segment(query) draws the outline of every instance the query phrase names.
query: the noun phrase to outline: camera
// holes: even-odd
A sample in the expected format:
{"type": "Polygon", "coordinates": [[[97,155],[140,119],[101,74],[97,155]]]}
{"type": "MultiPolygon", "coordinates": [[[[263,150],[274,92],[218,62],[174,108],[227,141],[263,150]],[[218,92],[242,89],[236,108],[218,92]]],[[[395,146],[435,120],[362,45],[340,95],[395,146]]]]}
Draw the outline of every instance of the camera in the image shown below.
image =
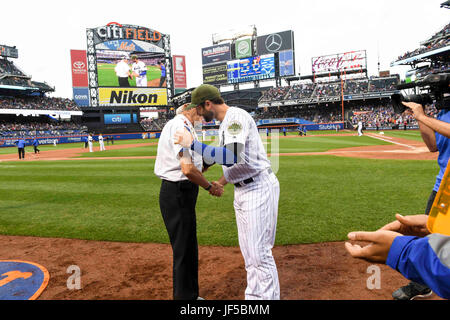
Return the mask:
{"type": "Polygon", "coordinates": [[[192,91],[196,88],[190,88],[183,92],[174,96],[173,95],[172,102],[174,107],[177,108],[187,103],[190,103],[191,101],[192,91]]]}
{"type": "Polygon", "coordinates": [[[437,73],[435,74],[430,74],[424,77],[424,78],[412,83],[401,84],[397,85],[397,90],[409,89],[416,87],[427,90],[429,93],[421,94],[417,94],[405,95],[400,93],[392,94],[391,99],[395,114],[401,114],[408,108],[401,103],[404,102],[413,102],[423,105],[421,106],[434,103],[437,110],[450,108],[450,73],[437,73]]]}

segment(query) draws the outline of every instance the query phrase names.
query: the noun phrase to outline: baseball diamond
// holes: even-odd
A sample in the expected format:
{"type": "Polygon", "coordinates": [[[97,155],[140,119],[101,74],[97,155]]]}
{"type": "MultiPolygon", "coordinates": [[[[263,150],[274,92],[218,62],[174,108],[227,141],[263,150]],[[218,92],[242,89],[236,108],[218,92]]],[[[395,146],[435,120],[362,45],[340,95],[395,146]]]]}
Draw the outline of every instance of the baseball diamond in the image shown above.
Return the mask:
{"type": "MultiPolygon", "coordinates": [[[[69,144],[59,145],[55,151],[52,146],[42,146],[42,151],[35,157],[27,157],[24,162],[18,162],[12,148],[0,149],[0,178],[6,183],[1,186],[2,223],[0,229],[2,242],[7,244],[0,249],[0,255],[6,259],[24,255],[45,265],[53,277],[39,299],[170,299],[170,271],[164,266],[170,264],[170,248],[154,198],[148,196],[159,188],[158,180],[152,175],[157,141],[124,141],[108,147],[106,151],[89,153],[86,149],[69,144]],[[80,266],[84,273],[82,290],[66,290],[65,267],[72,264],[80,266]],[[72,248],[70,255],[63,248],[68,246],[72,248]],[[103,270],[101,275],[94,270],[103,270]],[[30,254],[29,245],[34,248],[30,254]]],[[[352,132],[333,134],[311,134],[306,137],[291,135],[280,137],[280,168],[277,174],[281,188],[277,236],[273,253],[276,260],[280,279],[281,299],[389,299],[393,289],[406,283],[403,277],[387,267],[382,267],[384,286],[379,291],[366,288],[368,263],[354,260],[346,254],[342,243],[349,229],[374,229],[381,223],[390,221],[396,212],[414,212],[421,208],[431,182],[426,178],[436,173],[435,155],[425,152],[418,131],[408,133],[414,140],[395,137],[405,135],[400,131],[382,137],[390,142],[377,139],[380,135],[372,134],[359,138],[352,132]],[[418,186],[413,192],[406,186],[412,183],[418,186]],[[412,199],[405,196],[411,192],[417,195],[412,199]],[[384,172],[383,176],[372,173],[384,172]],[[297,224],[299,218],[305,223],[297,224]],[[303,209],[300,217],[298,208],[303,209]]],[[[197,211],[201,294],[211,299],[242,299],[245,286],[245,273],[237,242],[236,228],[230,196],[232,187],[226,186],[224,201],[211,199],[201,192],[197,211]]],[[[221,173],[214,165],[208,175],[212,179],[221,173]]],[[[270,154],[271,139],[265,145],[270,154]]],[[[93,151],[100,150],[97,143],[93,151]]]]}
{"type": "MultiPolygon", "coordinates": [[[[98,0],[56,6],[51,1],[30,2],[8,1],[1,3],[0,44],[0,300],[41,300],[28,304],[24,310],[70,299],[76,306],[71,313],[84,311],[78,306],[94,304],[104,312],[136,312],[140,306],[152,317],[161,310],[165,319],[224,318],[290,319],[281,313],[309,314],[305,307],[313,307],[316,316],[322,311],[355,313],[350,304],[371,304],[357,315],[367,318],[373,306],[398,300],[450,300],[450,105],[450,0],[367,1],[260,1],[192,2],[172,0],[162,3],[138,3],[98,0]]],[[[413,303],[395,308],[403,314],[425,306],[413,303]]],[[[2,313],[10,311],[17,313],[17,305],[7,304],[2,313]]]]}

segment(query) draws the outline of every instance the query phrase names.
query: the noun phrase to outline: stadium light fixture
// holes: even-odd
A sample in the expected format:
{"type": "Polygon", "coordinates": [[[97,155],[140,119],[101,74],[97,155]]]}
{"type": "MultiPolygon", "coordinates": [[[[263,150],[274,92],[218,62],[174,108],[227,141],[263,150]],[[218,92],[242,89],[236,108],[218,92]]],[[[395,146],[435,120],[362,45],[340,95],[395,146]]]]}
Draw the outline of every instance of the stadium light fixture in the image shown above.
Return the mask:
{"type": "Polygon", "coordinates": [[[245,27],[241,27],[237,29],[231,29],[220,33],[216,33],[212,34],[212,40],[214,45],[224,41],[234,41],[240,38],[248,36],[251,37],[256,37],[257,33],[257,30],[255,25],[250,25],[245,27]]]}

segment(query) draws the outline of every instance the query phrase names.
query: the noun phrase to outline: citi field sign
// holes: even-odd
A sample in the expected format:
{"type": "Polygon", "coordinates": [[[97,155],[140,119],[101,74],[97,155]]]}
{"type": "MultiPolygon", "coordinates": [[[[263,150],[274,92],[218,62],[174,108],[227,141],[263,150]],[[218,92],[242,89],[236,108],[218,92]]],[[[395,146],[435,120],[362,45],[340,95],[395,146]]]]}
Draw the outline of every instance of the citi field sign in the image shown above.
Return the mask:
{"type": "Polygon", "coordinates": [[[94,44],[98,44],[107,41],[123,39],[130,40],[137,40],[151,43],[162,48],[163,46],[162,40],[163,36],[160,32],[147,28],[138,26],[130,25],[123,25],[119,23],[115,22],[111,22],[106,25],[94,29],[94,44]]]}

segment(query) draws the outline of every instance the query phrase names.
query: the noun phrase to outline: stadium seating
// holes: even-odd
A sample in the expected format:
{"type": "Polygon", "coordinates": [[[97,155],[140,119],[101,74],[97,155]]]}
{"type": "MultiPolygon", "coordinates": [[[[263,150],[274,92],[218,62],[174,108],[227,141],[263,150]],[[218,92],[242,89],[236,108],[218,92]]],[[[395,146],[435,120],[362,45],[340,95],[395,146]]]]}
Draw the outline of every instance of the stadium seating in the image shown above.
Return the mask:
{"type": "Polygon", "coordinates": [[[64,98],[40,97],[0,97],[0,109],[22,109],[45,110],[51,110],[74,111],[79,111],[79,108],[72,100],[64,98]]]}
{"type": "Polygon", "coordinates": [[[439,31],[427,40],[421,43],[421,47],[418,48],[410,52],[409,51],[402,55],[398,57],[396,61],[404,60],[405,59],[437,49],[445,46],[450,45],[450,23],[449,23],[439,31]]]}
{"type": "Polygon", "coordinates": [[[27,138],[38,137],[63,136],[74,135],[78,135],[88,132],[86,127],[73,122],[58,122],[50,120],[46,121],[42,119],[34,120],[36,119],[31,120],[24,118],[15,120],[21,122],[11,122],[0,120],[0,138],[14,138],[23,137],[27,138]]]}

